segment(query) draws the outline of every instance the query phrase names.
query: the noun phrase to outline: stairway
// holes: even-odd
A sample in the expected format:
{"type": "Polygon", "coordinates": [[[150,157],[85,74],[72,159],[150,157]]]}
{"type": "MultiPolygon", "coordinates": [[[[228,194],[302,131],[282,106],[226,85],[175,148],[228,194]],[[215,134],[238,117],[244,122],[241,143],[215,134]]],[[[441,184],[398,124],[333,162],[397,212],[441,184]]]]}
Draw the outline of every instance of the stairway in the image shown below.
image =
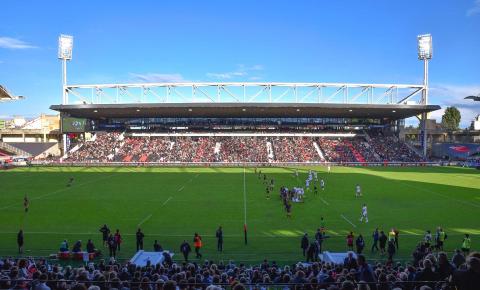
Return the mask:
{"type": "Polygon", "coordinates": [[[1,149],[5,151],[14,153],[14,155],[27,157],[31,157],[31,154],[27,152],[16,147],[10,145],[10,144],[0,141],[0,149],[1,149]]]}
{"type": "Polygon", "coordinates": [[[344,143],[346,144],[353,154],[357,162],[359,162],[363,164],[367,163],[366,162],[365,158],[363,157],[361,153],[356,150],[349,140],[345,140],[344,143]]]}

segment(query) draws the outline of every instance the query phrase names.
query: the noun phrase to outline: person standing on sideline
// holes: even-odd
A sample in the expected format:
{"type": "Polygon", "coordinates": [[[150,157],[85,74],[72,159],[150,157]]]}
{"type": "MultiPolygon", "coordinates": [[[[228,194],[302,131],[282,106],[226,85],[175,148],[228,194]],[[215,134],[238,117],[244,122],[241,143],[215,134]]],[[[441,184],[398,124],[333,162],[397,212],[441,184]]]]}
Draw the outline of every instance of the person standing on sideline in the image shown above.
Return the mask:
{"type": "Polygon", "coordinates": [[[306,253],[310,243],[309,244],[308,235],[309,234],[305,233],[302,238],[301,241],[301,246],[304,258],[306,255],[306,253]]]}
{"type": "Polygon", "coordinates": [[[444,230],[440,227],[437,228],[436,236],[435,241],[436,239],[436,245],[435,247],[437,251],[443,251],[443,249],[444,243],[447,238],[447,236],[444,230]]]}
{"type": "Polygon", "coordinates": [[[108,243],[107,243],[110,232],[110,230],[106,224],[104,224],[99,230],[102,234],[102,236],[103,246],[106,247],[108,246],[108,243]]]}
{"type": "Polygon", "coordinates": [[[187,261],[188,263],[188,258],[190,251],[191,253],[191,248],[189,243],[185,240],[184,240],[180,247],[180,250],[184,257],[186,263],[187,261]]]}
{"type": "Polygon", "coordinates": [[[18,253],[21,254],[23,253],[24,240],[24,236],[23,231],[21,228],[17,235],[17,241],[18,249],[18,253]]]}
{"type": "Polygon", "coordinates": [[[140,228],[139,227],[136,233],[136,247],[137,251],[142,250],[143,250],[143,246],[144,236],[145,236],[143,232],[142,232],[140,228]]]}
{"type": "Polygon", "coordinates": [[[117,229],[115,234],[114,237],[116,245],[116,250],[119,251],[121,250],[122,237],[119,231],[119,229],[117,229]]]}
{"type": "Polygon", "coordinates": [[[223,250],[223,231],[221,226],[220,225],[216,232],[217,244],[217,250],[220,252],[224,251],[223,250]]]}
{"type": "Polygon", "coordinates": [[[196,256],[196,258],[201,258],[202,256],[200,252],[200,250],[203,245],[202,246],[202,241],[201,236],[197,233],[194,234],[194,240],[193,238],[194,245],[196,256]]]}
{"type": "Polygon", "coordinates": [[[374,250],[378,251],[379,250],[378,246],[379,234],[378,228],[376,228],[372,235],[373,240],[373,244],[371,248],[371,252],[374,252],[374,250]]]}
{"type": "Polygon", "coordinates": [[[380,231],[379,242],[380,247],[380,251],[381,255],[383,255],[385,254],[385,250],[387,241],[387,237],[384,232],[385,231],[380,231]]]}
{"type": "Polygon", "coordinates": [[[346,242],[347,242],[347,246],[348,250],[353,251],[354,237],[354,235],[352,231],[347,235],[346,242]]]}
{"type": "Polygon", "coordinates": [[[324,236],[323,235],[321,228],[318,228],[316,233],[315,236],[315,240],[317,241],[316,245],[318,246],[318,251],[317,255],[316,255],[317,257],[319,252],[320,254],[322,251],[322,245],[324,236]]]}
{"type": "Polygon", "coordinates": [[[158,242],[156,239],[154,242],[153,248],[155,253],[156,252],[163,252],[163,248],[162,247],[158,242]]]}
{"type": "Polygon", "coordinates": [[[316,247],[314,242],[310,243],[307,249],[307,255],[306,262],[312,262],[316,259],[315,258],[316,247]]]}
{"type": "Polygon", "coordinates": [[[115,258],[116,256],[117,245],[116,240],[114,235],[110,234],[107,241],[108,242],[109,252],[109,256],[115,258]]]}
{"type": "Polygon", "coordinates": [[[396,251],[396,247],[394,241],[395,240],[389,240],[388,243],[388,250],[387,248],[388,256],[388,262],[393,262],[393,256],[395,255],[396,251]]]}
{"type": "Polygon", "coordinates": [[[399,231],[396,227],[394,230],[394,242],[397,250],[399,250],[399,231]]]}
{"type": "Polygon", "coordinates": [[[365,242],[363,237],[360,233],[355,242],[356,245],[357,253],[358,254],[362,254],[363,250],[365,246],[365,242]]]}
{"type": "Polygon", "coordinates": [[[470,253],[471,243],[471,238],[470,240],[469,234],[465,234],[465,237],[462,243],[462,251],[464,255],[465,256],[466,256],[470,253]]]}

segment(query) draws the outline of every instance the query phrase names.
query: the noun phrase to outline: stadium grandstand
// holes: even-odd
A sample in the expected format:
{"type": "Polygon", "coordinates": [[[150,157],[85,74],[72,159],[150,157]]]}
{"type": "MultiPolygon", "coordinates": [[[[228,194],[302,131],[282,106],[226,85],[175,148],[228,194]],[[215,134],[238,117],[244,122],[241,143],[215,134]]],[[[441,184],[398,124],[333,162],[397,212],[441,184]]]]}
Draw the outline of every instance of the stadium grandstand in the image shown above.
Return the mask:
{"type": "MultiPolygon", "coordinates": [[[[61,112],[62,130],[68,137],[68,150],[63,160],[67,162],[167,163],[256,163],[269,164],[330,162],[335,163],[371,163],[398,162],[411,163],[427,161],[421,152],[401,139],[404,119],[437,110],[440,106],[405,103],[365,103],[285,102],[225,102],[221,100],[208,102],[104,104],[53,105],[51,109],[61,112]]],[[[261,84],[207,84],[211,87],[221,88],[230,92],[229,87],[256,86],[260,92],[276,84],[261,84]]],[[[202,84],[157,84],[156,87],[185,87],[200,88],[202,84]]],[[[279,84],[287,89],[298,88],[300,84],[279,84]]],[[[308,88],[316,92],[321,84],[308,84],[308,88]]],[[[348,85],[334,85],[342,90],[348,85]]],[[[360,91],[365,91],[366,85],[360,91]]]]}

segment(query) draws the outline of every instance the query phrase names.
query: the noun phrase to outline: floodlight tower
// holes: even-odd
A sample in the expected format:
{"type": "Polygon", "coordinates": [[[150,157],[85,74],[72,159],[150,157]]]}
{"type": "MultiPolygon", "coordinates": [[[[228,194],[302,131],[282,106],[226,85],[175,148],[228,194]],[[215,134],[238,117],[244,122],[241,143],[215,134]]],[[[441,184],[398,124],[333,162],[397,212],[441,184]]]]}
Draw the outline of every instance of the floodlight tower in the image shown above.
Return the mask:
{"type": "MultiPolygon", "coordinates": [[[[421,103],[423,105],[428,105],[428,62],[432,57],[433,51],[432,42],[432,38],[431,34],[425,34],[417,36],[418,46],[418,56],[419,60],[424,60],[424,75],[422,96],[421,103]]],[[[423,135],[422,136],[423,150],[423,154],[425,158],[427,155],[427,113],[422,113],[421,122],[423,135]]]]}
{"type": "MultiPolygon", "coordinates": [[[[58,58],[62,60],[62,104],[64,105],[68,104],[67,80],[67,60],[71,60],[72,58],[73,40],[72,36],[60,34],[58,41],[58,58]]],[[[67,154],[67,138],[66,134],[63,134],[63,155],[67,154]]]]}

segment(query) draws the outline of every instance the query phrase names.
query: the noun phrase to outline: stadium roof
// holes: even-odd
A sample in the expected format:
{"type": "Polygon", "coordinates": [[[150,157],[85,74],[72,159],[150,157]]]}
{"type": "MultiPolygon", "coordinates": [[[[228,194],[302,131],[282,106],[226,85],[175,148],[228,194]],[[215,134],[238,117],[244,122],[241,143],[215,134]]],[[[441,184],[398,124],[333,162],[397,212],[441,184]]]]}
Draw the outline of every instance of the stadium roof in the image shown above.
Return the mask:
{"type": "Polygon", "coordinates": [[[441,108],[437,105],[411,105],[389,104],[348,104],[326,103],[239,103],[146,103],[124,104],[89,104],[67,105],[51,105],[51,109],[67,114],[73,117],[94,118],[120,118],[143,117],[193,117],[216,118],[241,117],[318,117],[375,118],[402,119],[418,115],[424,112],[431,112],[441,108]]]}
{"type": "Polygon", "coordinates": [[[10,93],[6,88],[0,85],[0,102],[6,101],[10,101],[19,99],[23,99],[23,96],[15,96],[10,93]]]}

